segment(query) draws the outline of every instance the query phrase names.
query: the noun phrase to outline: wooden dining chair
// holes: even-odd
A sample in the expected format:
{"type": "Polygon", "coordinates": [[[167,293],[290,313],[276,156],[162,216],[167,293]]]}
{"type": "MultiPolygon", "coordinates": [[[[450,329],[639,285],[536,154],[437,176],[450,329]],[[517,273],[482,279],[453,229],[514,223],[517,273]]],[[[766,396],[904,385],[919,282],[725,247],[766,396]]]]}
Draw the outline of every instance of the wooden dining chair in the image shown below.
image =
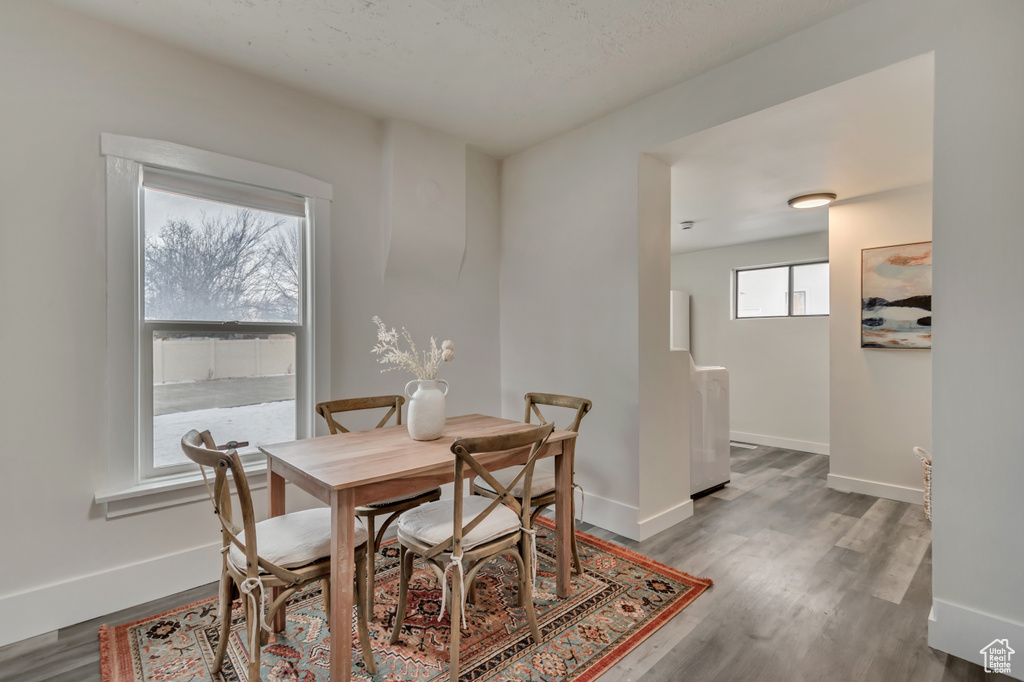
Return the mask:
{"type": "MultiPolygon", "coordinates": [[[[552,394],[531,392],[525,395],[526,410],[524,421],[529,424],[534,415],[541,424],[549,420],[541,413],[540,406],[563,408],[572,411],[572,420],[564,429],[578,433],[582,419],[591,410],[592,401],[582,398],[552,394]]],[[[537,517],[547,508],[554,505],[556,500],[554,461],[551,457],[538,462],[533,478],[533,494],[531,503],[534,507],[530,525],[535,523],[537,517]]],[[[470,490],[473,494],[493,498],[497,495],[496,490],[485,480],[475,479],[470,490]]],[[[508,487],[520,470],[516,467],[495,472],[493,476],[498,482],[508,487]]],[[[579,575],[584,573],[576,538],[574,521],[572,537],[572,553],[575,572],[579,575]]],[[[518,502],[522,504],[523,488],[521,484],[511,487],[512,494],[518,502]]],[[[571,516],[575,520],[575,493],[573,499],[573,507],[571,516]]],[[[575,484],[575,477],[573,472],[573,489],[580,487],[575,484]]]]}
{"type": "Polygon", "coordinates": [[[403,513],[398,519],[398,539],[400,546],[400,586],[396,618],[390,644],[398,643],[406,612],[409,587],[415,556],[421,556],[443,585],[441,617],[446,607],[450,609],[450,681],[458,680],[460,634],[465,625],[465,602],[463,596],[479,570],[485,563],[502,554],[512,555],[518,566],[520,600],[525,607],[534,643],[540,643],[541,639],[533,602],[533,579],[536,573],[535,533],[530,523],[531,480],[536,459],[554,428],[551,423],[505,434],[456,439],[450,449],[456,456],[454,464],[454,490],[462,491],[466,466],[492,485],[499,493],[495,499],[459,494],[453,499],[434,501],[403,513]],[[522,504],[478,462],[474,455],[520,449],[530,447],[527,461],[512,485],[522,484],[524,491],[522,504]],[[520,547],[523,536],[531,538],[530,551],[522,552],[520,547]],[[448,572],[452,572],[450,601],[448,597],[448,572]]]}
{"type": "MultiPolygon", "coordinates": [[[[394,520],[403,512],[423,504],[440,498],[442,490],[438,487],[384,500],[355,508],[355,515],[364,521],[368,535],[373,544],[368,554],[366,567],[368,588],[366,595],[366,605],[369,620],[374,620],[375,581],[375,558],[387,530],[394,520]],[[375,529],[377,516],[387,517],[379,529],[375,529]]],[[[406,399],[399,394],[361,398],[342,399],[318,403],[314,409],[325,419],[331,434],[351,432],[336,419],[336,415],[366,410],[383,409],[387,408],[387,411],[374,428],[383,428],[394,416],[396,425],[402,425],[402,407],[406,399]]]]}
{"type": "MultiPolygon", "coordinates": [[[[249,651],[248,680],[260,680],[261,647],[266,644],[274,615],[285,606],[287,598],[314,581],[323,581],[324,607],[329,609],[331,583],[331,509],[320,508],[290,513],[256,523],[249,486],[237,452],[233,447],[225,452],[219,450],[208,431],[191,430],[181,438],[181,447],[188,458],[199,465],[221,527],[222,541],[222,571],[220,581],[220,636],[211,672],[216,676],[220,672],[228,645],[233,595],[238,594],[244,605],[249,651]],[[238,499],[242,522],[241,528],[233,523],[231,492],[232,482],[238,499]],[[263,613],[264,602],[273,588],[280,588],[280,593],[263,613]],[[208,466],[215,473],[212,489],[206,472],[208,466]]],[[[366,591],[365,568],[368,534],[359,522],[355,524],[356,560],[355,598],[360,645],[366,668],[372,675],[376,672],[362,595],[366,591]]]]}

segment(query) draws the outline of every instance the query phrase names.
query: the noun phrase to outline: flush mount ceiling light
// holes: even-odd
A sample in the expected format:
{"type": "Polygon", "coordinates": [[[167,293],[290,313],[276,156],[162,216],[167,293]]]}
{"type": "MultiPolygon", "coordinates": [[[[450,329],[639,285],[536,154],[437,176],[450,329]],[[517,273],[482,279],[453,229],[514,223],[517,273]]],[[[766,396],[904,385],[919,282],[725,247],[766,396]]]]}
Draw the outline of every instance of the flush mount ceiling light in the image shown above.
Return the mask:
{"type": "Polygon", "coordinates": [[[790,207],[799,209],[806,208],[812,208],[829,205],[838,197],[833,193],[814,193],[790,198],[788,202],[790,207]]]}

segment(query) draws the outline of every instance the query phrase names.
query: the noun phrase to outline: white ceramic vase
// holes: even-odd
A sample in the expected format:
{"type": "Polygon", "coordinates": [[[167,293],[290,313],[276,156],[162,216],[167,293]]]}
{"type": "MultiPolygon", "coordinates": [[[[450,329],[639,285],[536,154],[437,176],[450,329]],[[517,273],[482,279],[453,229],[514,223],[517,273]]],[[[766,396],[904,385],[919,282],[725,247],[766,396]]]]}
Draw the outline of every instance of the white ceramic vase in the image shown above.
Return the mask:
{"type": "Polygon", "coordinates": [[[408,382],[404,390],[410,399],[407,414],[408,430],[410,435],[414,440],[423,441],[435,440],[441,436],[445,425],[446,413],[446,397],[449,387],[446,380],[421,380],[417,379],[408,382]],[[410,393],[410,388],[416,385],[415,391],[410,393]],[[443,383],[443,391],[439,387],[443,383]]]}

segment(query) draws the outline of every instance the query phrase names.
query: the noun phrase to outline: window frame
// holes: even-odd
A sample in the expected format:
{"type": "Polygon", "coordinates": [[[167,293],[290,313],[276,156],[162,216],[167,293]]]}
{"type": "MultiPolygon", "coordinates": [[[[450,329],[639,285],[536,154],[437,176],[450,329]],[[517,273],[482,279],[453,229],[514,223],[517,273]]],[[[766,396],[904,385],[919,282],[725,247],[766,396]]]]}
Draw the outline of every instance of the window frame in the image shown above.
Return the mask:
{"type": "Polygon", "coordinates": [[[793,314],[794,302],[794,293],[793,288],[795,267],[818,264],[829,264],[829,258],[814,259],[773,264],[735,268],[732,272],[732,320],[741,320],[774,319],[828,317],[831,313],[817,314],[807,314],[797,315],[793,314]],[[779,268],[787,268],[787,315],[781,315],[739,316],[739,297],[740,293],[739,279],[740,273],[761,270],[781,269],[779,268]]]}
{"type": "MultiPolygon", "coordinates": [[[[300,288],[298,322],[210,321],[145,318],[145,236],[144,203],[147,170],[161,170],[147,164],[140,164],[139,208],[136,229],[138,233],[135,276],[139,307],[137,324],[138,380],[137,422],[138,434],[136,449],[139,482],[195,470],[195,466],[190,462],[160,467],[154,465],[156,453],[153,448],[154,427],[153,336],[155,332],[238,333],[271,333],[282,331],[295,333],[295,349],[296,435],[306,431],[299,425],[308,416],[301,413],[306,401],[300,401],[299,397],[308,394],[310,370],[306,339],[313,315],[307,310],[309,285],[306,279],[307,263],[311,255],[308,250],[309,208],[308,198],[303,198],[306,214],[300,219],[298,249],[300,255],[299,272],[300,288]]],[[[254,451],[239,453],[244,467],[259,464],[263,455],[254,451]]],[[[209,199],[217,195],[217,188],[211,183],[205,197],[195,194],[187,195],[209,199]]],[[[203,178],[193,175],[192,179],[199,185],[203,184],[203,178]]],[[[223,434],[215,437],[225,440],[235,434],[223,434]]],[[[234,204],[224,197],[226,203],[234,204]]]]}
{"type": "MultiPolygon", "coordinates": [[[[303,247],[305,262],[300,316],[306,329],[302,339],[296,337],[296,431],[299,438],[312,436],[315,430],[313,404],[330,396],[330,211],[333,192],[332,185],[290,170],[173,143],[102,133],[99,148],[106,161],[107,299],[107,480],[104,489],[96,494],[96,503],[107,504],[107,517],[131,512],[131,498],[162,493],[162,502],[139,503],[140,510],[178,504],[194,497],[194,485],[203,485],[199,472],[191,466],[153,476],[151,457],[148,470],[143,464],[141,442],[153,428],[141,426],[141,402],[148,391],[150,420],[152,412],[152,328],[167,328],[163,321],[145,321],[142,258],[144,243],[141,215],[144,167],[171,171],[304,197],[306,211],[303,247]],[[141,352],[147,331],[149,335],[149,354],[141,352]],[[181,495],[167,495],[167,491],[181,491],[181,495]],[[112,515],[111,503],[118,507],[112,515]]],[[[174,323],[174,327],[214,328],[218,331],[254,330],[249,323],[174,323]]],[[[266,468],[261,456],[247,458],[247,471],[257,472],[266,468]]],[[[256,323],[263,328],[275,323],[256,323]]]]}

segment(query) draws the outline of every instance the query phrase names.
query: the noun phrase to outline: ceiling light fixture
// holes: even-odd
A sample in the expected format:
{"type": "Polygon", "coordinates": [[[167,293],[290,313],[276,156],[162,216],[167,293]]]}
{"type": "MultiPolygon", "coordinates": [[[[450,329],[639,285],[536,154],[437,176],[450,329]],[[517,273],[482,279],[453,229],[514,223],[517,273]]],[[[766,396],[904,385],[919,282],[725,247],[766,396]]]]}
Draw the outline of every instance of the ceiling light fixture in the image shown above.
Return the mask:
{"type": "Polygon", "coordinates": [[[829,205],[838,198],[835,193],[814,193],[790,198],[788,202],[790,207],[799,209],[806,208],[812,208],[829,205]]]}

